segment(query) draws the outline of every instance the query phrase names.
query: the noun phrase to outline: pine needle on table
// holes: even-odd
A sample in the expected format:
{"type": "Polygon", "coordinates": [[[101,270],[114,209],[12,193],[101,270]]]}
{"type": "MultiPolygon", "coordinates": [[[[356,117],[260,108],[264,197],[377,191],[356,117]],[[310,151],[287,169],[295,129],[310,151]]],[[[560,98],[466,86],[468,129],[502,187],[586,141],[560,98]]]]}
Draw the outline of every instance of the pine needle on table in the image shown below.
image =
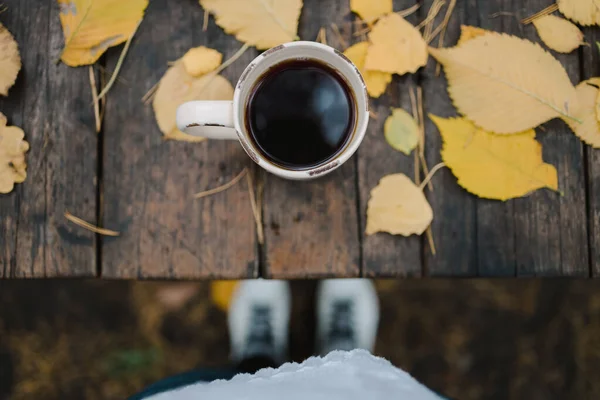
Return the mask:
{"type": "Polygon", "coordinates": [[[558,5],[559,4],[555,3],[534,14],[522,20],[521,21],[522,24],[528,24],[532,22],[536,19],[546,15],[548,15],[558,10],[558,5]]]}
{"type": "Polygon", "coordinates": [[[120,233],[115,231],[99,227],[85,221],[73,215],[67,211],[65,211],[64,215],[66,219],[83,228],[98,234],[108,236],[113,236],[115,237],[120,235],[120,233]]]}
{"type": "Polygon", "coordinates": [[[114,70],[106,86],[103,88],[98,96],[99,99],[102,99],[108,92],[116,81],[118,74],[123,63],[129,48],[134,37],[142,21],[141,19],[137,25],[133,32],[126,42],[124,47],[120,55],[114,70]]]}
{"type": "Polygon", "coordinates": [[[198,199],[216,194],[224,191],[232,187],[244,177],[248,172],[247,168],[243,168],[241,172],[230,181],[218,187],[197,193],[193,195],[193,198],[198,199]]]}
{"type": "Polygon", "coordinates": [[[347,42],[343,37],[341,33],[337,24],[333,23],[330,24],[330,25],[334,33],[334,34],[338,40],[339,44],[345,49],[348,47],[348,43],[347,42]]]}
{"type": "Polygon", "coordinates": [[[256,226],[257,235],[259,244],[264,244],[264,232],[262,222],[262,213],[257,204],[257,201],[255,197],[254,190],[254,186],[252,178],[250,173],[246,174],[248,185],[249,195],[251,203],[251,206],[255,220],[256,226]]]}
{"type": "Polygon", "coordinates": [[[396,12],[396,13],[404,18],[412,14],[418,10],[420,8],[421,4],[418,3],[406,9],[396,12]]]}
{"type": "Polygon", "coordinates": [[[207,31],[208,27],[209,17],[210,13],[208,11],[204,10],[203,20],[202,31],[205,32],[207,31]]]}
{"type": "Polygon", "coordinates": [[[101,128],[100,104],[98,100],[98,93],[97,89],[94,69],[91,64],[89,67],[89,74],[93,103],[95,122],[96,133],[100,133],[101,128]]]}

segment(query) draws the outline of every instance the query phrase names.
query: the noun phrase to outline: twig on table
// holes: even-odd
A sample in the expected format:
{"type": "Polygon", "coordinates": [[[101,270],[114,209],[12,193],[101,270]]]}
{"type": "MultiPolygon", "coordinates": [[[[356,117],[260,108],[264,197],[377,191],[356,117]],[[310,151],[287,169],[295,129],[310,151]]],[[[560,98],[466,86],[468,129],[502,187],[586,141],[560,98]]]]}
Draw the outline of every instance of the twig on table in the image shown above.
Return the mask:
{"type": "Polygon", "coordinates": [[[64,215],[66,219],[83,228],[102,235],[109,236],[119,236],[120,234],[119,232],[99,227],[89,223],[73,215],[67,211],[65,211],[64,215]]]}
{"type": "Polygon", "coordinates": [[[114,83],[117,77],[126,55],[137,30],[141,24],[142,20],[140,20],[136,26],[133,32],[126,42],[124,47],[118,60],[114,71],[106,86],[103,88],[98,96],[99,99],[103,98],[108,92],[114,83]]]}
{"type": "Polygon", "coordinates": [[[197,193],[193,195],[193,198],[198,199],[216,194],[224,191],[232,187],[244,177],[248,172],[247,168],[243,168],[241,172],[235,177],[230,181],[218,187],[197,193]]]}
{"type": "Polygon", "coordinates": [[[99,133],[101,129],[100,106],[98,99],[98,95],[95,76],[93,65],[89,65],[89,76],[92,95],[95,123],[96,132],[99,133]]]}
{"type": "Polygon", "coordinates": [[[532,22],[536,19],[546,15],[548,15],[558,10],[558,5],[559,4],[555,3],[551,5],[532,15],[528,17],[521,20],[522,25],[523,24],[528,24],[532,22]]]}
{"type": "MultiPolygon", "coordinates": [[[[437,27],[440,28],[441,26],[440,34],[438,42],[438,48],[442,47],[444,46],[444,42],[447,26],[451,17],[453,11],[456,5],[457,0],[450,0],[450,2],[442,23],[437,27]]],[[[441,64],[437,63],[435,72],[436,76],[439,76],[441,68],[441,64]]],[[[434,32],[432,39],[432,41],[437,33],[434,32]]]]}
{"type": "Polygon", "coordinates": [[[421,190],[423,190],[425,186],[429,183],[432,178],[437,171],[446,166],[444,162],[440,162],[432,168],[428,175],[425,178],[418,188],[421,190]]]}
{"type": "Polygon", "coordinates": [[[348,43],[347,42],[343,37],[337,25],[338,24],[332,23],[330,25],[341,46],[345,49],[348,47],[348,43]]]}
{"type": "Polygon", "coordinates": [[[395,13],[403,17],[406,17],[412,14],[417,11],[420,7],[420,4],[418,3],[406,9],[397,12],[395,13]]]}
{"type": "Polygon", "coordinates": [[[431,226],[429,226],[426,231],[426,234],[430,248],[432,255],[436,256],[436,250],[434,240],[432,233],[431,226]]]}
{"type": "Polygon", "coordinates": [[[264,244],[264,232],[262,222],[262,217],[261,212],[258,207],[254,192],[254,187],[252,178],[250,172],[246,176],[247,178],[249,194],[252,209],[255,220],[256,226],[257,236],[259,244],[264,244]]]}
{"type": "Polygon", "coordinates": [[[322,44],[327,44],[326,29],[325,27],[321,27],[315,40],[317,42],[324,43],[322,44]]]}
{"type": "MultiPolygon", "coordinates": [[[[419,185],[421,181],[420,178],[420,162],[418,144],[417,142],[417,148],[414,152],[414,164],[415,184],[419,185]]],[[[419,125],[419,116],[417,108],[415,90],[411,87],[409,91],[409,95],[410,99],[413,118],[419,125]]],[[[420,126],[419,131],[420,133],[420,126]]]]}
{"type": "Polygon", "coordinates": [[[205,32],[206,32],[208,28],[209,18],[210,13],[206,10],[204,10],[203,20],[202,31],[205,32]]]}
{"type": "MultiPolygon", "coordinates": [[[[422,90],[421,86],[417,86],[417,102],[419,121],[420,132],[419,145],[419,154],[421,161],[421,165],[425,175],[429,175],[429,171],[425,157],[425,126],[423,106],[423,101],[422,90]]],[[[433,184],[429,181],[428,186],[431,192],[433,189],[433,184]]]]}

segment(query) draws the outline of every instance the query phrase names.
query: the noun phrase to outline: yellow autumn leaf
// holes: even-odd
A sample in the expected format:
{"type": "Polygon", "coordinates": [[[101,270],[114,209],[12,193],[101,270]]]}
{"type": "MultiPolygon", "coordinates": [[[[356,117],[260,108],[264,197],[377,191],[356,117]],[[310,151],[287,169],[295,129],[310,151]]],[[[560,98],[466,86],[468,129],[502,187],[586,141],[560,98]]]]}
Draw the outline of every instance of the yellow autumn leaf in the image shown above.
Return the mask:
{"type": "Polygon", "coordinates": [[[393,7],[392,0],[350,0],[350,7],[352,11],[360,16],[360,18],[369,23],[370,23],[384,15],[391,13],[393,11],[393,7]]]}
{"type": "Polygon", "coordinates": [[[369,44],[368,42],[361,42],[351,46],[344,51],[344,55],[352,61],[359,70],[363,77],[367,86],[367,90],[370,96],[377,98],[384,93],[388,85],[392,79],[392,74],[390,73],[378,71],[369,71],[364,68],[365,61],[369,44]]]}
{"type": "Polygon", "coordinates": [[[210,285],[211,298],[213,303],[220,309],[225,312],[227,312],[235,291],[240,281],[234,280],[222,280],[220,281],[212,281],[210,285]]]}
{"type": "Polygon", "coordinates": [[[461,34],[457,43],[457,45],[460,45],[471,39],[472,39],[483,35],[491,31],[485,29],[474,26],[466,25],[461,25],[461,34]]]}
{"type": "Polygon", "coordinates": [[[481,129],[465,118],[442,118],[430,114],[431,120],[437,125],[443,140],[443,147],[441,152],[442,160],[458,179],[459,185],[479,197],[492,199],[503,200],[524,196],[537,189],[546,187],[557,191],[557,173],[555,167],[542,161],[542,147],[535,139],[535,133],[533,129],[509,136],[494,134],[481,129]]]}
{"type": "Polygon", "coordinates": [[[429,48],[429,52],[443,65],[448,81],[448,91],[454,104],[461,113],[486,130],[498,133],[516,133],[529,129],[558,116],[572,117],[571,112],[577,108],[575,89],[561,63],[537,44],[514,36],[493,32],[489,32],[452,48],[429,48]]]}
{"type": "Polygon", "coordinates": [[[427,49],[427,45],[418,29],[417,29],[398,14],[393,13],[380,18],[373,27],[369,35],[370,46],[368,48],[364,67],[368,70],[380,71],[402,75],[408,72],[412,73],[422,66],[426,64],[428,56],[427,49]]]}
{"type": "Polygon", "coordinates": [[[220,65],[222,61],[222,54],[218,51],[204,46],[201,46],[190,49],[182,58],[182,62],[187,73],[192,76],[197,77],[212,71],[220,65]]]}
{"type": "Polygon", "coordinates": [[[303,0],[199,0],[202,7],[215,16],[216,23],[224,29],[226,33],[233,34],[239,40],[260,49],[267,49],[288,42],[296,40],[298,23],[303,0]]]}
{"type": "Polygon", "coordinates": [[[17,44],[14,38],[8,30],[0,23],[0,95],[7,96],[9,88],[12,87],[16,80],[19,71],[21,67],[21,61],[17,44]]]}
{"type": "Polygon", "coordinates": [[[366,234],[370,235],[379,232],[385,232],[407,236],[414,234],[422,234],[431,223],[433,216],[432,210],[422,190],[413,183],[406,175],[400,173],[384,176],[376,187],[372,189],[367,206],[367,215],[366,234]]]}
{"type": "Polygon", "coordinates": [[[386,140],[391,147],[408,155],[409,155],[416,146],[419,140],[419,128],[413,117],[407,112],[400,108],[392,109],[392,114],[387,118],[384,124],[384,135],[386,140]]]}
{"type": "Polygon", "coordinates": [[[7,118],[0,112],[0,193],[8,193],[12,191],[15,183],[22,183],[26,178],[26,167],[25,154],[29,149],[29,145],[24,139],[24,134],[23,130],[15,126],[7,126],[7,118]]]}
{"type": "Polygon", "coordinates": [[[149,0],[57,0],[60,10],[59,15],[65,39],[65,46],[61,55],[61,60],[66,64],[73,67],[95,63],[107,48],[127,41],[135,31],[144,14],[149,0]]]}
{"type": "Polygon", "coordinates": [[[583,44],[583,34],[576,25],[565,19],[552,15],[547,15],[537,18],[532,21],[542,41],[550,48],[558,52],[565,53],[569,53],[578,47],[583,44]]]}
{"type": "Polygon", "coordinates": [[[579,108],[576,113],[576,117],[582,121],[580,123],[571,119],[563,119],[578,137],[586,143],[596,148],[600,148],[600,125],[597,118],[597,101],[600,94],[598,88],[600,85],[600,78],[593,78],[586,81],[581,82],[576,88],[578,99],[579,108]]]}
{"type": "Polygon", "coordinates": [[[197,77],[189,75],[180,59],[171,66],[160,80],[153,101],[153,107],[158,126],[167,139],[195,142],[202,142],[205,138],[187,134],[176,128],[176,110],[179,105],[185,102],[195,100],[232,100],[234,89],[227,79],[219,75],[208,74],[197,77]]]}
{"type": "Polygon", "coordinates": [[[560,12],[568,18],[580,24],[585,26],[589,25],[600,24],[600,0],[557,0],[558,6],[560,12]]]}

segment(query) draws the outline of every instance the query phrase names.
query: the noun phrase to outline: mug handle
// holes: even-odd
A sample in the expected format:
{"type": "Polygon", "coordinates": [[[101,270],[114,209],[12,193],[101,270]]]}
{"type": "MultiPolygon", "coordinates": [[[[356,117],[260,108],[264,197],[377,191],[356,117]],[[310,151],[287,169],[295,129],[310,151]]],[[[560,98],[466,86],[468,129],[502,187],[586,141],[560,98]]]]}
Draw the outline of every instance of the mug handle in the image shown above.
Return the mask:
{"type": "Polygon", "coordinates": [[[195,136],[202,136],[210,139],[233,140],[237,140],[238,138],[234,125],[233,116],[233,101],[191,101],[183,104],[178,107],[176,115],[176,124],[179,130],[185,133],[195,136]]]}

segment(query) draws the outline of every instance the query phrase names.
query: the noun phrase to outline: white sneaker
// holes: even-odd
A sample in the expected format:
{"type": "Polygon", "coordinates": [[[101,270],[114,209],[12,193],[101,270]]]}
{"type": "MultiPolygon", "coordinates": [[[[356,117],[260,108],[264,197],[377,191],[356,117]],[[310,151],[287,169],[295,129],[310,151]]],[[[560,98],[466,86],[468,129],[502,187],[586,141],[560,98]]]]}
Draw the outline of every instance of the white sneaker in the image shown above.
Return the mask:
{"type": "Polygon", "coordinates": [[[234,362],[239,362],[243,360],[258,356],[267,357],[278,363],[284,363],[287,355],[288,329],[291,309],[289,284],[285,281],[256,279],[240,282],[233,296],[228,315],[228,322],[231,345],[231,357],[234,362]]]}
{"type": "Polygon", "coordinates": [[[367,279],[331,279],[320,282],[318,290],[317,311],[317,345],[321,355],[325,355],[334,350],[351,350],[359,348],[373,352],[379,319],[379,303],[376,291],[372,282],[367,279]]]}

